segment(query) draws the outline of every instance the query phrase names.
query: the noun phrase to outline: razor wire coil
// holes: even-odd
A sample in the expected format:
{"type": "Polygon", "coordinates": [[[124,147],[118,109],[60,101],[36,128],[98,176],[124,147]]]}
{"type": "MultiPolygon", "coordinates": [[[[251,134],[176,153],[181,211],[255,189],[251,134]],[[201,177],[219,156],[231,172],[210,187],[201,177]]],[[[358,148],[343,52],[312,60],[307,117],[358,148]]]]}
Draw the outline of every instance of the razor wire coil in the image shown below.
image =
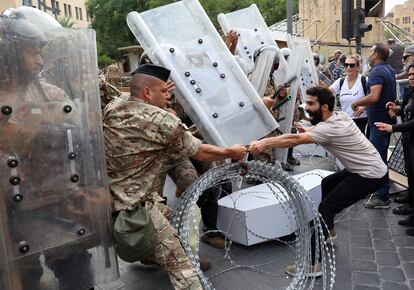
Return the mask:
{"type": "MultiPolygon", "coordinates": [[[[209,188],[217,186],[224,182],[240,179],[242,177],[252,178],[267,183],[275,199],[279,202],[291,225],[296,225],[295,241],[287,243],[289,247],[294,248],[296,259],[296,267],[297,271],[287,289],[312,289],[316,278],[309,278],[307,274],[312,273],[310,242],[310,238],[313,233],[316,241],[315,258],[317,262],[320,256],[323,275],[323,289],[332,289],[335,281],[335,253],[333,247],[329,247],[323,236],[323,227],[326,227],[312,201],[303,187],[283,170],[278,163],[274,165],[258,161],[249,161],[249,162],[226,164],[218,166],[208,171],[189,187],[178,202],[172,218],[172,224],[178,231],[184,250],[195,266],[204,289],[215,289],[208,279],[199,268],[198,250],[199,251],[198,238],[194,254],[189,243],[190,228],[194,228],[197,234],[199,229],[193,214],[196,202],[202,193],[209,188]],[[309,223],[309,206],[316,217],[313,221],[313,228],[309,223]],[[270,184],[278,190],[271,189],[270,184]]],[[[214,275],[209,279],[233,269],[249,269],[267,275],[275,276],[258,268],[260,266],[238,265],[233,261],[229,253],[231,240],[228,245],[226,237],[226,251],[225,258],[229,259],[232,267],[214,275]]],[[[244,224],[247,230],[252,234],[264,240],[279,240],[255,233],[255,229],[250,229],[244,224]]],[[[233,202],[236,209],[237,199],[233,202]]]]}

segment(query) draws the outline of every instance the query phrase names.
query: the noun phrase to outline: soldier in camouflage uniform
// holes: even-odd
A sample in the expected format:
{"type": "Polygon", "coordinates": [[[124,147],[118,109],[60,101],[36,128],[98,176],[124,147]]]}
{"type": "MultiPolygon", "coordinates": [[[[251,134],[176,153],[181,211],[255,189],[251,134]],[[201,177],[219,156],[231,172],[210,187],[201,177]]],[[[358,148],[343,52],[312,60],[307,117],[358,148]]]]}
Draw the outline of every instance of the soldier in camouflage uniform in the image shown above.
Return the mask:
{"type": "Polygon", "coordinates": [[[100,91],[101,107],[102,111],[110,101],[111,102],[114,98],[122,96],[122,92],[118,90],[115,86],[109,83],[106,79],[105,75],[103,73],[99,75],[99,85],[100,91]]]}
{"type": "MultiPolygon", "coordinates": [[[[55,86],[40,80],[39,75],[43,67],[42,49],[48,41],[40,30],[23,18],[9,19],[0,17],[0,59],[7,60],[0,69],[0,98],[2,105],[0,117],[0,157],[1,165],[15,159],[18,163],[19,185],[23,195],[13,201],[10,197],[10,187],[9,180],[0,180],[0,221],[8,221],[3,229],[9,244],[7,250],[9,254],[14,252],[14,245],[24,239],[30,242],[35,253],[30,254],[29,248],[27,258],[17,259],[8,270],[13,278],[11,289],[34,290],[42,289],[41,280],[45,268],[42,264],[36,248],[46,245],[50,241],[64,241],[74,235],[67,227],[76,210],[80,221],[85,218],[82,212],[85,201],[84,193],[75,188],[64,187],[67,177],[58,168],[63,169],[65,165],[59,162],[56,155],[66,151],[67,140],[57,125],[63,121],[51,112],[53,105],[57,103],[70,105],[73,110],[73,126],[80,119],[73,104],[65,92],[55,86]],[[78,208],[74,208],[71,200],[76,200],[78,208]]],[[[93,285],[93,276],[90,270],[90,257],[84,246],[78,243],[75,250],[70,247],[48,248],[43,254],[45,263],[53,272],[59,284],[59,289],[81,289],[82,285],[93,285]],[[77,276],[68,276],[75,273],[68,270],[75,262],[77,266],[77,276]]],[[[4,289],[1,279],[4,274],[0,266],[0,288],[4,289]]],[[[63,110],[59,106],[59,112],[63,110]]]]}
{"type": "Polygon", "coordinates": [[[197,159],[206,161],[230,158],[241,160],[248,150],[241,144],[225,148],[204,144],[189,133],[177,117],[163,109],[167,106],[169,96],[166,83],[169,77],[170,71],[161,67],[147,64],[139,67],[133,74],[131,80],[131,96],[126,100],[118,98],[108,104],[104,111],[104,133],[106,146],[108,175],[110,179],[110,190],[114,200],[114,213],[124,210],[133,210],[140,204],[144,204],[154,224],[156,232],[155,258],[158,264],[166,270],[175,289],[201,289],[201,284],[194,267],[186,255],[178,237],[177,232],[168,221],[171,211],[168,207],[162,204],[163,199],[154,189],[154,184],[157,174],[164,165],[165,159],[174,154],[179,154],[197,159]]]}
{"type": "MultiPolygon", "coordinates": [[[[177,187],[176,196],[180,197],[185,190],[190,185],[202,174],[209,170],[212,166],[211,162],[206,163],[196,161],[183,156],[177,155],[166,161],[164,168],[160,170],[157,180],[157,190],[161,195],[167,174],[170,176],[177,187]]],[[[219,188],[211,188],[204,192],[197,202],[197,204],[201,210],[201,214],[204,226],[202,231],[207,232],[201,237],[201,241],[213,247],[223,249],[225,246],[224,236],[217,231],[218,200],[222,194],[219,188]]],[[[175,84],[168,80],[167,86],[171,95],[169,101],[167,110],[180,118],[183,123],[189,127],[193,135],[202,140],[202,137],[199,133],[191,120],[175,96],[172,92],[175,88],[175,84]]],[[[145,51],[140,58],[140,65],[152,63],[145,51]]],[[[211,267],[211,263],[202,257],[200,257],[200,264],[202,269],[207,269],[211,267]]]]}

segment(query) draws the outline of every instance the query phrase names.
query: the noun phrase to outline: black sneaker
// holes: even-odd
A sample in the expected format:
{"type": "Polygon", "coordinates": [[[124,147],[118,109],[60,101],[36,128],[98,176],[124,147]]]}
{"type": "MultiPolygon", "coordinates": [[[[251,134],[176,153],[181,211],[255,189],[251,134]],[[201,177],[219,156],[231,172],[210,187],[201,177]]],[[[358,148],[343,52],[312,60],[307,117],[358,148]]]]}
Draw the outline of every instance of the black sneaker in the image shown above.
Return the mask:
{"type": "Polygon", "coordinates": [[[414,227],[414,216],[409,216],[408,218],[401,220],[398,221],[398,224],[404,226],[414,227]]]}
{"type": "Polygon", "coordinates": [[[291,165],[287,163],[282,163],[282,169],[285,171],[293,171],[293,169],[291,165]]]}
{"type": "Polygon", "coordinates": [[[300,161],[292,156],[289,156],[287,159],[287,161],[290,165],[295,166],[296,166],[300,165],[300,161]]]}
{"type": "Polygon", "coordinates": [[[400,215],[409,215],[414,213],[414,207],[408,204],[406,204],[399,207],[395,208],[394,208],[392,212],[395,214],[400,215]]]}
{"type": "Polygon", "coordinates": [[[407,229],[406,232],[407,235],[410,236],[414,237],[414,228],[410,228],[412,229],[407,229]]]}

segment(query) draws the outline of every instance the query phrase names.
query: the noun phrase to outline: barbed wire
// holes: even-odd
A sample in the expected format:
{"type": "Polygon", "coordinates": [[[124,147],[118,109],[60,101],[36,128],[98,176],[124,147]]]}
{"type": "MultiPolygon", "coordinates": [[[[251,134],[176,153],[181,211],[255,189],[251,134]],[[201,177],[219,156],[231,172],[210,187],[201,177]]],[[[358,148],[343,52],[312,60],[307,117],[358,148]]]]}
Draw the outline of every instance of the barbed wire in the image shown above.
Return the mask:
{"type": "MultiPolygon", "coordinates": [[[[199,228],[194,213],[196,202],[200,196],[205,190],[219,185],[225,182],[236,180],[242,177],[255,179],[266,183],[273,196],[281,206],[283,211],[289,219],[289,223],[296,228],[294,241],[288,242],[255,233],[254,229],[248,228],[243,219],[236,214],[237,198],[233,200],[234,211],[230,222],[235,218],[241,220],[249,233],[263,240],[276,240],[284,243],[294,250],[296,259],[296,273],[287,289],[312,289],[315,283],[315,277],[308,277],[307,274],[313,271],[312,263],[310,238],[314,233],[316,242],[314,261],[321,260],[323,276],[323,289],[333,289],[335,277],[335,252],[333,247],[329,247],[323,236],[323,227],[326,227],[313,202],[303,187],[283,170],[278,163],[274,165],[257,161],[250,161],[241,163],[225,164],[214,168],[207,172],[189,187],[178,202],[172,220],[173,226],[177,229],[185,251],[195,266],[204,289],[215,289],[209,280],[199,268],[199,239],[197,239],[194,253],[190,245],[190,231],[194,230],[199,234],[199,228]],[[313,221],[313,226],[309,222],[309,214],[317,217],[313,221]]],[[[262,274],[277,277],[282,276],[266,272],[258,267],[271,263],[276,260],[257,265],[237,265],[230,256],[230,249],[231,243],[227,228],[227,232],[220,231],[226,236],[226,247],[225,258],[230,261],[231,267],[213,275],[210,279],[229,271],[236,269],[243,269],[252,270],[262,274]]]]}

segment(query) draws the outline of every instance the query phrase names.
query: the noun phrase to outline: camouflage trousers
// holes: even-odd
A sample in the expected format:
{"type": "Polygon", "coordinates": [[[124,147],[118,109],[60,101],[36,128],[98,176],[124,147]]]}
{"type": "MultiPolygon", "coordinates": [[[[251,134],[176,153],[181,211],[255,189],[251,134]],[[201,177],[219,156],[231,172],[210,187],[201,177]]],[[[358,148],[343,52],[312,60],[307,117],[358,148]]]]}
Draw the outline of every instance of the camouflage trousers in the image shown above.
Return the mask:
{"type": "Polygon", "coordinates": [[[154,202],[147,202],[145,206],[150,216],[155,228],[155,251],[154,255],[158,264],[166,271],[168,272],[171,282],[176,290],[182,289],[191,290],[203,290],[195,268],[190,260],[185,253],[176,231],[170,223],[169,219],[172,213],[172,209],[160,203],[154,202]]]}
{"type": "MultiPolygon", "coordinates": [[[[199,172],[203,173],[209,170],[214,165],[211,163],[201,162],[194,160],[190,161],[188,157],[178,155],[169,157],[161,170],[158,172],[156,181],[155,190],[161,195],[165,183],[166,175],[169,175],[177,187],[176,195],[179,196],[192,184],[197,180],[199,172]]],[[[206,228],[210,230],[217,230],[217,222],[218,200],[221,195],[221,190],[212,188],[203,192],[197,203],[201,211],[201,217],[206,228]]],[[[198,235],[198,231],[190,232],[191,247],[194,248],[198,235]]],[[[198,222],[200,215],[197,211],[200,210],[195,208],[194,216],[198,222]]]]}
{"type": "Polygon", "coordinates": [[[171,177],[177,188],[177,193],[181,193],[185,191],[198,177],[197,171],[192,163],[188,157],[179,155],[168,158],[165,164],[161,169],[157,175],[157,179],[155,181],[155,186],[154,190],[162,195],[163,189],[165,182],[167,174],[171,177]]]}
{"type": "MultiPolygon", "coordinates": [[[[181,194],[183,192],[194,182],[195,182],[198,177],[197,171],[192,163],[189,158],[179,155],[178,156],[174,156],[167,160],[164,166],[160,171],[157,176],[156,187],[156,191],[161,194],[164,186],[167,174],[171,177],[177,188],[177,192],[181,194]]],[[[198,231],[196,229],[196,225],[192,223],[190,226],[190,239],[189,243],[194,253],[195,252],[195,248],[199,235],[198,231]]],[[[198,226],[201,219],[201,212],[197,205],[194,209],[194,218],[198,226]]]]}

